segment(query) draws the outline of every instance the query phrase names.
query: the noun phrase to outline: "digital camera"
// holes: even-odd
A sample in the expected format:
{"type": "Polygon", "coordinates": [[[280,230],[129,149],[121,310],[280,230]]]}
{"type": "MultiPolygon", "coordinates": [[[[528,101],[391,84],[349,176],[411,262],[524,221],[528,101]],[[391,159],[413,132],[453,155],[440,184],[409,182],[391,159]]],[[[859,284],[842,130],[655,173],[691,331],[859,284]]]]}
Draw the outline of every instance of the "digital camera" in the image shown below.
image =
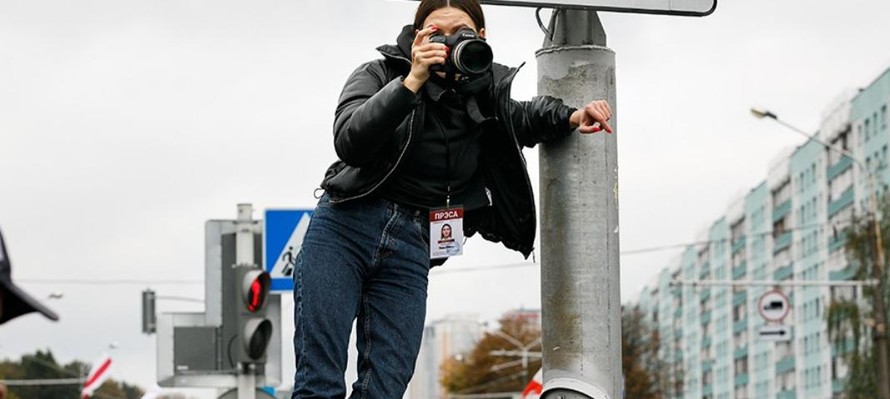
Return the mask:
{"type": "Polygon", "coordinates": [[[450,53],[444,64],[431,65],[430,70],[435,72],[458,73],[472,76],[483,74],[490,69],[493,59],[493,54],[489,45],[475,32],[471,29],[464,28],[451,35],[444,35],[440,33],[431,34],[429,41],[433,43],[442,43],[450,48],[450,53]]]}

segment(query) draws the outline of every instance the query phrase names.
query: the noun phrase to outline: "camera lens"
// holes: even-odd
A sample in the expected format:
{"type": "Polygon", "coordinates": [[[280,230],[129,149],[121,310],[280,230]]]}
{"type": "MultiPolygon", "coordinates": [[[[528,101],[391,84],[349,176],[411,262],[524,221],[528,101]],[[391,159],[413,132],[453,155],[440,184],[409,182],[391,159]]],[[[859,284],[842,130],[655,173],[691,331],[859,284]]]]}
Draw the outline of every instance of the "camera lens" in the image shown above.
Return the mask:
{"type": "Polygon", "coordinates": [[[478,75],[484,73],[490,68],[493,58],[492,50],[488,44],[482,40],[474,39],[460,42],[452,52],[452,61],[458,70],[468,75],[478,75]]]}

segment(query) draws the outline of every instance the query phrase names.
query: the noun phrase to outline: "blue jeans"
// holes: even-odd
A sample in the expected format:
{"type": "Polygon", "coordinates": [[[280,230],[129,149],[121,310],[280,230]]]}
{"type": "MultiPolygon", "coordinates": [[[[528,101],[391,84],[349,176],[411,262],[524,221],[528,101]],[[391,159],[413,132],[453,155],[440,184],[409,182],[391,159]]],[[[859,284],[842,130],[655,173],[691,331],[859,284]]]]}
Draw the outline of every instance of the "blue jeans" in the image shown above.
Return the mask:
{"type": "Polygon", "coordinates": [[[295,327],[294,342],[296,369],[292,399],[327,398],[345,398],[344,378],[347,362],[347,350],[353,321],[357,319],[358,378],[352,385],[351,399],[401,399],[412,376],[421,341],[425,316],[429,266],[428,233],[428,215],[421,211],[410,210],[386,200],[371,198],[333,205],[325,194],[318,203],[297,258],[294,274],[295,327]]]}

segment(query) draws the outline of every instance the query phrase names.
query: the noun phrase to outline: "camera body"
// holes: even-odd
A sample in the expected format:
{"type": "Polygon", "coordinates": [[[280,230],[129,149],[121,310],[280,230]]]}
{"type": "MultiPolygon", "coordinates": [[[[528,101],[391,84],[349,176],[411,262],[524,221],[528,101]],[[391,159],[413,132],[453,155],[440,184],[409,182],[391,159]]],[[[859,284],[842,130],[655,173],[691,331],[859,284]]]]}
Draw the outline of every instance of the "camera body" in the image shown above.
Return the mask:
{"type": "Polygon", "coordinates": [[[449,56],[444,64],[437,64],[430,67],[430,71],[436,72],[457,73],[471,76],[480,75],[488,71],[491,67],[493,59],[493,54],[491,49],[484,39],[471,29],[464,28],[451,35],[444,35],[440,33],[431,34],[429,41],[433,43],[442,43],[449,47],[451,51],[449,56]]]}

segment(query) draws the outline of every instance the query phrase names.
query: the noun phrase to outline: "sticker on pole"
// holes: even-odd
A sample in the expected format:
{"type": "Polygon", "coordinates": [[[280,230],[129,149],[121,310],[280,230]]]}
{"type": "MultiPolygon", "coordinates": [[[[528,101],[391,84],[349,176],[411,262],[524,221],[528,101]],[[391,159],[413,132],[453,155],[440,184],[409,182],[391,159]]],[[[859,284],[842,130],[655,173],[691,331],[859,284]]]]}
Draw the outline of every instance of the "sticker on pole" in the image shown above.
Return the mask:
{"type": "Polygon", "coordinates": [[[264,214],[263,233],[263,261],[264,269],[270,274],[271,280],[270,292],[291,292],[293,288],[293,272],[296,265],[296,257],[299,252],[313,212],[309,210],[288,209],[290,210],[266,210],[264,214]]]}
{"type": "Polygon", "coordinates": [[[775,290],[766,292],[762,295],[758,303],[758,311],[765,320],[770,321],[781,321],[787,316],[790,310],[790,302],[787,296],[778,290],[775,290]]]}

